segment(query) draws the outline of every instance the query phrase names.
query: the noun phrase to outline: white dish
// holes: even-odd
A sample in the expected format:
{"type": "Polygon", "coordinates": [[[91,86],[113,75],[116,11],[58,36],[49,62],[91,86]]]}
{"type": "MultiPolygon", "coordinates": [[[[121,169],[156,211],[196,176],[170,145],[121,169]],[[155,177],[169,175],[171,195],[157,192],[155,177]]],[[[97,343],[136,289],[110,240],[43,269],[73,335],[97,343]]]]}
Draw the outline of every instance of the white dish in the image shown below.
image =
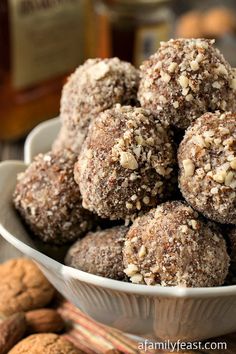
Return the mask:
{"type": "Polygon", "coordinates": [[[236,331],[236,286],[209,288],[183,288],[137,285],[104,278],[90,274],[65,266],[56,260],[45,255],[45,249],[40,243],[33,241],[19,218],[12,205],[12,194],[15,186],[17,173],[22,172],[26,166],[23,162],[15,161],[8,161],[0,164],[0,234],[19,251],[36,261],[46,276],[57,289],[70,301],[99,322],[121,329],[126,332],[154,339],[185,340],[200,340],[236,331]]]}
{"type": "Polygon", "coordinates": [[[59,132],[61,126],[61,122],[59,117],[51,119],[37,125],[29,134],[26,139],[24,147],[24,160],[26,164],[30,164],[35,156],[40,153],[44,153],[48,152],[51,148],[52,144],[56,137],[59,132]]]}

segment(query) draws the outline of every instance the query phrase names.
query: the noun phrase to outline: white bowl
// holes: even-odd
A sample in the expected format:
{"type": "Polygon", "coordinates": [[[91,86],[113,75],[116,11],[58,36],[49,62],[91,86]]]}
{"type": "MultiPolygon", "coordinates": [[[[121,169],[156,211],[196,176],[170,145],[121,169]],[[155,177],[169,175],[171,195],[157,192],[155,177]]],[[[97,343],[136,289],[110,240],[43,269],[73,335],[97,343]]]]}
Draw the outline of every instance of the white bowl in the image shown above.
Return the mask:
{"type": "Polygon", "coordinates": [[[15,186],[17,173],[24,171],[26,166],[23,162],[15,161],[8,161],[0,164],[0,234],[17,249],[28,257],[36,261],[46,276],[57,289],[61,293],[70,301],[92,317],[105,324],[113,326],[126,332],[154,339],[185,340],[199,340],[236,331],[236,286],[209,288],[191,288],[169,287],[138,285],[104,278],[90,274],[65,266],[56,260],[59,254],[56,249],[52,258],[44,254],[48,250],[39,242],[34,241],[24,227],[12,204],[12,194],[15,186]]]}
{"type": "Polygon", "coordinates": [[[41,123],[34,128],[29,134],[26,139],[24,147],[24,160],[26,164],[31,163],[34,157],[40,153],[44,153],[48,152],[51,148],[52,144],[56,137],[59,132],[61,126],[61,122],[59,117],[54,118],[41,123]]]}

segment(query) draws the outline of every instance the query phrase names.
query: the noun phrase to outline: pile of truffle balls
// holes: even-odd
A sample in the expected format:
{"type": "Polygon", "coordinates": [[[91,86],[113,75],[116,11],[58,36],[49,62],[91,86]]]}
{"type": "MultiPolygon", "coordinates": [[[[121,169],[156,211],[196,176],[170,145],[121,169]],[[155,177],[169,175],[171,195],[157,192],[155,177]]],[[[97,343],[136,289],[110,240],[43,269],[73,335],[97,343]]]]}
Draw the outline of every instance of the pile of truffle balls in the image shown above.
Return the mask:
{"type": "Polygon", "coordinates": [[[62,126],[59,134],[50,152],[38,155],[25,172],[19,175],[13,198],[14,205],[25,223],[35,237],[52,246],[69,246],[65,261],[67,265],[96,275],[138,284],[192,287],[211,287],[230,283],[231,275],[236,268],[236,112],[236,73],[216,48],[213,40],[199,39],[179,39],[161,43],[159,50],[140,66],[140,70],[135,69],[132,65],[117,58],[105,59],[89,59],[72,74],[63,88],[60,111],[62,126]]]}

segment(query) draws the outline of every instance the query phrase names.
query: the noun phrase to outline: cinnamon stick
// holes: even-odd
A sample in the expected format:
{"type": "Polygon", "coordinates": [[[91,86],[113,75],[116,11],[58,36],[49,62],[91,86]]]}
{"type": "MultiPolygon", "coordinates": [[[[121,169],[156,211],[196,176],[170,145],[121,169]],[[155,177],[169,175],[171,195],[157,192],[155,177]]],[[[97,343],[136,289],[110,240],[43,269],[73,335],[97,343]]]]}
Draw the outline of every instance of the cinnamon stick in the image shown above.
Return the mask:
{"type": "Polygon", "coordinates": [[[116,349],[112,347],[108,349],[108,348],[103,347],[102,351],[99,350],[97,344],[97,342],[91,343],[91,339],[89,335],[89,348],[87,347],[88,343],[88,338],[86,341],[86,339],[80,331],[79,329],[74,329],[67,332],[68,333],[64,336],[69,340],[77,347],[78,347],[78,344],[81,348],[81,343],[84,347],[85,353],[88,354],[122,354],[121,352],[116,349]]]}
{"type": "MultiPolygon", "coordinates": [[[[99,335],[111,343],[119,350],[125,353],[130,354],[137,354],[142,352],[138,350],[136,342],[128,338],[118,331],[104,326],[97,323],[93,320],[89,318],[79,310],[69,303],[65,302],[60,306],[59,310],[62,316],[73,321],[78,324],[99,335]]],[[[149,352],[144,352],[147,354],[149,352]]]]}
{"type": "Polygon", "coordinates": [[[71,332],[68,332],[62,335],[62,336],[73,344],[75,345],[75,347],[81,350],[86,354],[97,354],[96,352],[92,350],[78,337],[73,336],[69,333],[71,332]]]}

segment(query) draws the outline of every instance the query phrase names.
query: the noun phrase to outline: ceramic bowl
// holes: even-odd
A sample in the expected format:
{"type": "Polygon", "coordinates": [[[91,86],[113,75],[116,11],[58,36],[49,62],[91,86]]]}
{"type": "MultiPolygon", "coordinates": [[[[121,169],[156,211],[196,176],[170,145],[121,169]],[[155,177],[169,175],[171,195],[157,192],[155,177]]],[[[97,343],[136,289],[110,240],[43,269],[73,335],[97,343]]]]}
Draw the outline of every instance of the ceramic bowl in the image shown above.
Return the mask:
{"type": "Polygon", "coordinates": [[[41,123],[34,128],[29,134],[26,139],[24,147],[24,160],[26,164],[29,164],[37,154],[42,153],[48,152],[51,148],[52,144],[56,137],[59,132],[61,126],[61,122],[59,117],[54,118],[41,123]]]}
{"type": "MultiPolygon", "coordinates": [[[[60,293],[70,301],[96,320],[127,332],[154,340],[167,339],[174,341],[179,339],[184,341],[193,340],[200,340],[236,331],[236,286],[230,286],[210,288],[192,288],[149,286],[122,282],[97,276],[63,265],[62,260],[65,249],[53,249],[46,247],[41,243],[34,240],[24,227],[21,220],[15,211],[12,204],[12,194],[15,186],[17,173],[24,171],[26,166],[23,162],[15,161],[8,161],[0,164],[0,234],[19,251],[38,263],[43,272],[60,293]]],[[[52,142],[51,137],[56,135],[59,128],[59,120],[54,120],[44,124],[34,130],[27,140],[26,149],[26,161],[30,162],[35,153],[48,151],[52,142]],[[47,134],[47,123],[50,128],[55,124],[54,128],[57,132],[47,134]]]]}

